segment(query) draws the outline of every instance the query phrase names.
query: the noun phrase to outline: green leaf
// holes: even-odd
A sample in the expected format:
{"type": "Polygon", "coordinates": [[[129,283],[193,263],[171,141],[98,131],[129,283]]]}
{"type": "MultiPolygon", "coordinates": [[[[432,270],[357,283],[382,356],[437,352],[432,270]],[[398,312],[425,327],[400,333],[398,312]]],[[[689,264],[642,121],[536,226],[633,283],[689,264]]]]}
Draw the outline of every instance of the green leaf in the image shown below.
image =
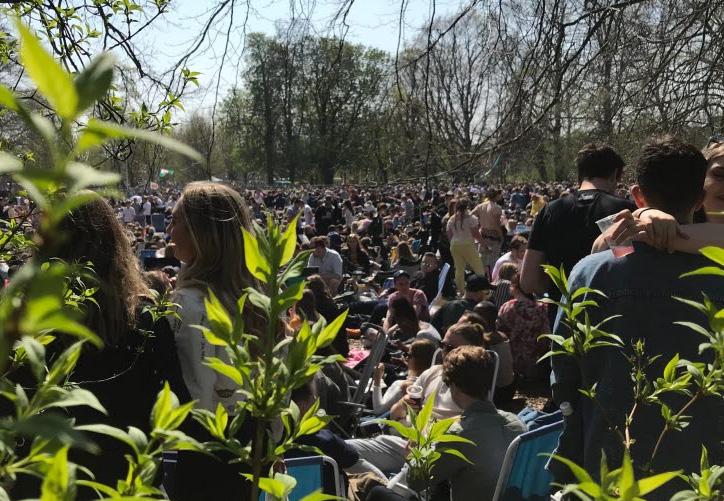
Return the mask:
{"type": "Polygon", "coordinates": [[[101,434],[114,438],[128,445],[137,453],[139,452],[135,441],[131,438],[129,434],[117,428],[103,424],[90,424],[88,425],[81,425],[76,427],[77,431],[82,431],[101,434]]]}
{"type": "Polygon", "coordinates": [[[114,63],[114,57],[109,53],[103,53],[93,59],[90,63],[81,73],[77,75],[74,82],[79,100],[77,111],[82,112],[104,96],[110,87],[113,79],[114,63]]]}
{"type": "Polygon", "coordinates": [[[593,480],[587,472],[581,467],[572,461],[564,457],[553,454],[548,455],[556,460],[565,464],[571,471],[579,482],[593,482],[593,480]]]}
{"type": "Polygon", "coordinates": [[[57,400],[51,403],[48,407],[56,407],[63,408],[79,406],[86,406],[96,410],[104,414],[108,414],[106,410],[94,394],[90,391],[80,388],[74,388],[61,397],[57,400]]]}
{"type": "MultiPolygon", "coordinates": [[[[259,488],[264,491],[279,499],[285,499],[294,488],[297,482],[293,477],[275,472],[274,478],[267,478],[265,477],[259,478],[259,488]]],[[[242,475],[250,481],[253,481],[253,475],[249,474],[244,474],[242,475]]]]}
{"type": "Polygon", "coordinates": [[[401,436],[409,440],[416,441],[418,438],[417,434],[413,428],[404,426],[403,424],[399,422],[394,420],[389,420],[383,419],[378,422],[391,427],[401,436]]]}
{"type": "Polygon", "coordinates": [[[678,352],[667,364],[664,369],[663,374],[663,378],[667,381],[672,381],[675,377],[675,372],[678,365],[679,359],[678,352]]]}
{"type": "Polygon", "coordinates": [[[631,499],[639,495],[638,486],[634,478],[633,465],[628,452],[624,451],[623,462],[619,478],[618,485],[619,491],[624,498],[625,499],[631,499]]]}
{"type": "Polygon", "coordinates": [[[145,449],[148,445],[148,438],[145,433],[141,430],[133,426],[128,426],[128,435],[132,441],[136,444],[136,448],[140,451],[145,449]]]}
{"type": "Polygon", "coordinates": [[[599,295],[603,297],[607,297],[606,294],[599,290],[588,287],[581,287],[572,293],[571,299],[574,300],[581,296],[585,294],[595,294],[599,295]]]}
{"type": "Polygon", "coordinates": [[[227,427],[229,417],[228,413],[221,403],[218,403],[215,414],[215,426],[219,433],[220,437],[224,437],[224,434],[227,427]]]}
{"type": "Polygon", "coordinates": [[[453,448],[445,448],[442,452],[459,458],[460,459],[470,464],[473,464],[462,452],[457,449],[453,448]]]}
{"type": "Polygon", "coordinates": [[[285,265],[293,258],[296,248],[297,238],[296,234],[297,222],[301,214],[297,214],[289,223],[282,237],[283,249],[282,257],[280,263],[280,267],[285,265]]]}
{"type": "Polygon", "coordinates": [[[300,501],[330,501],[337,500],[344,501],[346,498],[339,497],[327,494],[323,494],[321,490],[317,490],[303,497],[300,501]]]}
{"type": "Polygon", "coordinates": [[[720,266],[724,267],[724,248],[712,246],[703,247],[699,252],[709,259],[715,262],[720,266]]]}
{"type": "Polygon", "coordinates": [[[237,368],[226,363],[220,359],[215,357],[207,357],[207,360],[203,363],[215,371],[227,377],[239,386],[243,386],[243,380],[241,372],[237,368]]]}
{"type": "Polygon", "coordinates": [[[62,352],[60,356],[54,362],[46,378],[46,383],[51,384],[57,384],[73,370],[80,356],[83,343],[83,340],[75,343],[62,352]]]}
{"type": "Polygon", "coordinates": [[[71,120],[75,118],[78,104],[78,96],[70,75],[48,54],[34,35],[20,22],[16,22],[21,40],[20,59],[24,68],[45,98],[61,118],[71,120]]]}
{"type": "Polygon", "coordinates": [[[71,190],[76,191],[92,186],[99,187],[115,184],[120,181],[120,175],[116,173],[99,170],[82,163],[74,162],[69,162],[66,168],[66,173],[72,182],[71,190]]]}
{"type": "Polygon", "coordinates": [[[679,276],[682,278],[700,275],[711,275],[724,277],[724,269],[717,267],[711,266],[709,267],[703,267],[690,272],[685,273],[679,276]]]}
{"type": "Polygon", "coordinates": [[[81,135],[76,146],[76,155],[114,139],[136,139],[159,145],[167,149],[178,153],[200,163],[205,163],[205,159],[194,149],[168,136],[141,129],[137,129],[95,119],[90,119],[86,127],[81,130],[81,135]]]}
{"type": "Polygon", "coordinates": [[[223,340],[227,343],[230,343],[233,326],[232,321],[228,313],[220,301],[210,288],[207,296],[204,300],[204,303],[208,321],[215,336],[223,340]]]}
{"type": "Polygon", "coordinates": [[[163,428],[173,407],[173,403],[169,384],[165,381],[164,386],[158,395],[151,412],[151,423],[153,428],[163,428]]]}
{"type": "Polygon", "coordinates": [[[224,347],[229,346],[229,343],[223,339],[215,335],[213,331],[203,326],[197,325],[192,325],[192,327],[199,329],[206,340],[211,344],[215,346],[222,346],[224,347]]]}
{"type": "Polygon", "coordinates": [[[258,241],[256,237],[246,229],[242,228],[244,247],[245,261],[247,268],[252,275],[263,283],[267,283],[270,277],[271,270],[270,265],[265,256],[261,254],[258,241]]]}
{"type": "Polygon", "coordinates": [[[673,472],[668,472],[655,475],[637,481],[638,487],[638,495],[643,496],[656,489],[680,475],[684,471],[681,470],[673,472]]]}
{"type": "Polygon", "coordinates": [[[420,412],[417,416],[415,422],[415,426],[417,430],[421,431],[426,428],[431,417],[434,404],[436,396],[436,390],[434,390],[427,398],[420,412]]]}
{"type": "Polygon", "coordinates": [[[18,172],[22,170],[23,166],[22,161],[15,156],[5,152],[0,152],[0,174],[10,174],[18,172]]]}
{"type": "Polygon", "coordinates": [[[21,343],[24,349],[34,376],[35,376],[36,380],[40,381],[45,367],[45,348],[42,344],[32,337],[28,336],[24,336],[21,341],[21,343]]]}
{"type": "Polygon", "coordinates": [[[349,310],[345,310],[329,324],[324,328],[317,338],[316,343],[316,348],[322,348],[328,346],[335,338],[339,330],[346,320],[349,310]]]}
{"type": "Polygon", "coordinates": [[[71,487],[72,467],[68,462],[67,457],[68,447],[64,446],[58,451],[53,458],[49,468],[43,478],[41,489],[40,501],[69,501],[75,498],[73,490],[71,487]]]}
{"type": "Polygon", "coordinates": [[[120,497],[117,491],[108,486],[97,482],[85,480],[80,479],[76,481],[76,485],[85,486],[105,495],[109,496],[110,498],[117,499],[120,497]]]}
{"type": "Polygon", "coordinates": [[[475,442],[461,436],[454,434],[445,434],[435,437],[433,441],[436,443],[463,443],[471,445],[476,446],[475,442]]]}
{"type": "Polygon", "coordinates": [[[698,324],[691,322],[677,321],[673,324],[679,325],[690,328],[692,330],[708,338],[712,335],[705,329],[705,328],[698,324]]]}
{"type": "Polygon", "coordinates": [[[12,91],[3,85],[0,85],[0,105],[17,112],[19,109],[19,105],[12,91]]]}

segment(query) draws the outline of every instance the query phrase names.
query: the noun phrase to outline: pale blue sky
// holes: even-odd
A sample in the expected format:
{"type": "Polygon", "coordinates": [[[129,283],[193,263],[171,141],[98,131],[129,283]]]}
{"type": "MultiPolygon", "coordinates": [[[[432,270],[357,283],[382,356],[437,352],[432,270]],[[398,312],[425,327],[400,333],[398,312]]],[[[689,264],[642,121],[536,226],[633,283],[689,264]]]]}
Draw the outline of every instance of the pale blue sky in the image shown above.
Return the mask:
{"type": "MultiPolygon", "coordinates": [[[[144,36],[142,43],[150,55],[149,63],[155,66],[157,71],[163,71],[176,61],[192,43],[196,34],[200,32],[210,9],[219,0],[174,0],[172,10],[152,27],[144,36]]],[[[355,0],[347,18],[347,23],[350,27],[346,39],[351,42],[373,46],[394,54],[398,40],[400,0],[355,0]]],[[[298,11],[301,3],[309,10],[309,4],[314,5],[310,18],[316,32],[327,35],[331,34],[330,23],[341,2],[336,0],[248,0],[251,4],[246,25],[246,32],[275,33],[275,22],[289,20],[292,16],[291,3],[297,9],[296,18],[305,15],[298,11]]],[[[191,60],[188,66],[195,71],[200,71],[200,89],[186,98],[187,108],[209,108],[213,105],[219,68],[225,44],[230,18],[228,14],[216,24],[208,40],[191,60]]],[[[227,56],[222,70],[219,94],[223,96],[226,90],[238,82],[237,78],[240,60],[243,55],[244,37],[243,24],[248,11],[244,2],[237,1],[227,56]]],[[[402,33],[403,41],[412,39],[417,33],[418,28],[429,22],[432,0],[407,0],[402,33]]],[[[461,0],[436,0],[436,19],[449,16],[461,8],[461,0]]],[[[340,33],[338,24],[333,33],[340,33]]]]}

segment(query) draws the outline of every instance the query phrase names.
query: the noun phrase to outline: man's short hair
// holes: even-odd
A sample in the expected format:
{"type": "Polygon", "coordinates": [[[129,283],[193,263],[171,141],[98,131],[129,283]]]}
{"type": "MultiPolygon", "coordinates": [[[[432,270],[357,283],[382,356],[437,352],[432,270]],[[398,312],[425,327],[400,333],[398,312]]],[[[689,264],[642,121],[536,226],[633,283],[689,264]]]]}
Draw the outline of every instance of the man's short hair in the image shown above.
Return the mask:
{"type": "Polygon", "coordinates": [[[310,243],[313,248],[324,247],[328,247],[328,238],[325,236],[314,236],[310,241],[310,243]]]}
{"type": "Polygon", "coordinates": [[[625,163],[621,156],[608,144],[592,143],[588,143],[577,153],[576,160],[576,164],[579,181],[596,178],[609,178],[615,175],[619,176],[625,165],[625,163]]]}
{"type": "Polygon", "coordinates": [[[695,146],[670,135],[652,138],[644,147],[639,157],[636,168],[637,183],[646,199],[652,206],[663,211],[674,214],[680,214],[693,210],[703,194],[703,187],[707,169],[707,162],[704,156],[695,146]]]}
{"type": "Polygon", "coordinates": [[[518,267],[515,263],[511,262],[504,262],[500,267],[498,271],[498,280],[505,280],[512,281],[513,276],[518,272],[518,267]]]}
{"type": "Polygon", "coordinates": [[[527,239],[523,236],[519,235],[515,235],[511,240],[510,245],[509,244],[510,249],[517,249],[521,248],[526,247],[528,243],[527,239]]]}
{"type": "Polygon", "coordinates": [[[482,400],[486,399],[491,388],[495,369],[495,361],[492,355],[481,346],[462,346],[452,350],[445,358],[443,362],[443,380],[448,387],[454,384],[457,388],[468,396],[482,400]]]}

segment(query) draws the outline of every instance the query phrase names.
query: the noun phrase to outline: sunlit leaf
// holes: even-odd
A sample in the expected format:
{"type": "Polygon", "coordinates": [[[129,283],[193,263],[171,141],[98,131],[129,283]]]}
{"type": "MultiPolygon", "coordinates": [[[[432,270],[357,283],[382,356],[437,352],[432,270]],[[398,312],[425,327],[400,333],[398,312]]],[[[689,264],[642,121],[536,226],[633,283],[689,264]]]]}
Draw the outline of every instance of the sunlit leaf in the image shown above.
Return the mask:
{"type": "Polygon", "coordinates": [[[82,112],[104,96],[110,87],[112,82],[114,67],[114,59],[112,55],[108,53],[102,53],[94,58],[81,73],[77,75],[74,82],[77,92],[79,100],[77,112],[82,112]]]}
{"type": "Polygon", "coordinates": [[[245,261],[247,268],[252,275],[259,280],[264,283],[268,282],[271,269],[267,260],[266,257],[262,256],[257,238],[250,232],[243,228],[242,227],[245,261]]]}
{"type": "Polygon", "coordinates": [[[67,120],[75,119],[78,103],[78,96],[71,77],[41,45],[37,38],[21,22],[16,23],[21,39],[20,59],[24,68],[39,90],[59,116],[67,120]]]}
{"type": "Polygon", "coordinates": [[[283,254],[280,262],[280,266],[286,265],[292,258],[296,249],[297,238],[296,234],[297,224],[300,214],[297,214],[288,224],[287,228],[282,237],[283,247],[283,254]]]}
{"type": "Polygon", "coordinates": [[[74,467],[69,464],[67,457],[68,448],[67,446],[60,449],[53,458],[49,469],[43,477],[43,481],[41,487],[40,501],[70,501],[74,496],[69,496],[69,488],[71,484],[72,470],[74,467]]]}
{"type": "Polygon", "coordinates": [[[638,487],[638,495],[643,496],[656,489],[673,479],[679,476],[684,470],[678,470],[680,471],[662,473],[642,479],[637,481],[638,487]]]}
{"type": "Polygon", "coordinates": [[[76,154],[79,154],[91,148],[98,146],[110,140],[117,139],[136,139],[155,144],[185,156],[200,163],[204,163],[205,159],[194,149],[168,136],[141,129],[137,129],[95,119],[90,119],[86,127],[81,130],[81,134],[76,147],[76,154]]]}
{"type": "Polygon", "coordinates": [[[0,152],[0,174],[10,174],[21,171],[23,167],[22,161],[15,156],[5,152],[0,152]]]}
{"type": "Polygon", "coordinates": [[[0,85],[0,106],[3,106],[14,111],[18,111],[19,106],[15,97],[12,91],[3,85],[0,85]]]}

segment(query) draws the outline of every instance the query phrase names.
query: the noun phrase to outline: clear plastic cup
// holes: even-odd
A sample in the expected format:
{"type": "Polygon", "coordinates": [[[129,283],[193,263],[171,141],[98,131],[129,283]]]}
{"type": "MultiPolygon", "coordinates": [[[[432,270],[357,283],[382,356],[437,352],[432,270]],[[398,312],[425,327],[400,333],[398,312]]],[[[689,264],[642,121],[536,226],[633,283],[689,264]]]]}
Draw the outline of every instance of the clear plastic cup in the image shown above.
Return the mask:
{"type": "Polygon", "coordinates": [[[406,391],[408,396],[418,404],[416,405],[421,405],[422,403],[423,391],[423,387],[418,385],[409,385],[406,391]]]}
{"type": "MultiPolygon", "coordinates": [[[[634,252],[634,248],[631,240],[628,239],[614,246],[610,241],[606,240],[615,257],[620,258],[625,256],[634,252]]],[[[615,223],[616,213],[607,217],[601,219],[596,222],[601,232],[604,233],[615,223]]]]}

